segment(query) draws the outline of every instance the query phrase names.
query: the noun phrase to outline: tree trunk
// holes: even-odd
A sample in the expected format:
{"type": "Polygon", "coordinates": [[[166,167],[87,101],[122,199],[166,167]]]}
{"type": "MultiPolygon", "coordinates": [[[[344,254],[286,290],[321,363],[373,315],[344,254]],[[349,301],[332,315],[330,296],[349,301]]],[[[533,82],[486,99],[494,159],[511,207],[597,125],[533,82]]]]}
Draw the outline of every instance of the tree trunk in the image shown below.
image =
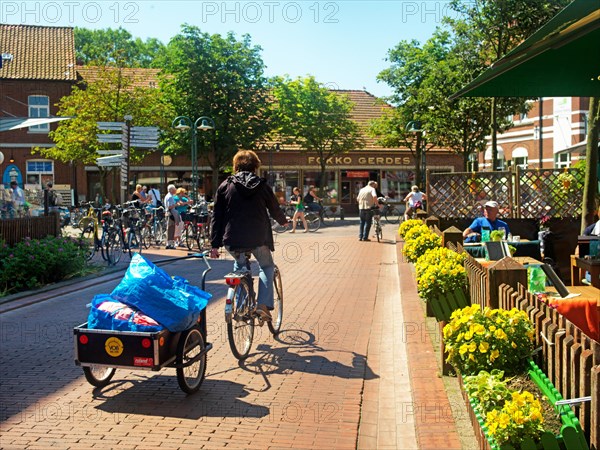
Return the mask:
{"type": "Polygon", "coordinates": [[[581,232],[583,234],[584,229],[593,222],[594,213],[598,207],[596,203],[598,195],[598,145],[600,122],[600,98],[592,97],[590,100],[590,107],[588,117],[588,126],[586,150],[586,168],[582,207],[581,232]]]}
{"type": "Polygon", "coordinates": [[[491,135],[492,157],[492,171],[496,171],[498,166],[497,138],[497,108],[496,99],[494,96],[491,100],[491,135]]]}
{"type": "Polygon", "coordinates": [[[422,136],[421,132],[416,132],[416,147],[415,158],[416,178],[415,183],[420,189],[424,189],[425,174],[422,171],[422,161],[423,155],[422,140],[422,136]]]}

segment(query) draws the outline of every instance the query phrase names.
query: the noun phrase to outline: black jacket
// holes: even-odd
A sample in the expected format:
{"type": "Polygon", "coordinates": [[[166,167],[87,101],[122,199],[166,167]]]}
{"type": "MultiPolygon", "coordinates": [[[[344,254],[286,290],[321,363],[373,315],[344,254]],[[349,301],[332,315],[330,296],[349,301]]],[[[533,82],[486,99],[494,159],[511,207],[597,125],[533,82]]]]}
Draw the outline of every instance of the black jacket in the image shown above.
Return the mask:
{"type": "Polygon", "coordinates": [[[239,172],[233,176],[228,177],[218,188],[214,205],[214,211],[211,223],[211,242],[212,248],[218,248],[224,245],[236,250],[244,250],[266,245],[274,252],[272,231],[269,215],[283,225],[287,223],[285,215],[280,208],[276,197],[264,179],[251,172],[239,172]]]}

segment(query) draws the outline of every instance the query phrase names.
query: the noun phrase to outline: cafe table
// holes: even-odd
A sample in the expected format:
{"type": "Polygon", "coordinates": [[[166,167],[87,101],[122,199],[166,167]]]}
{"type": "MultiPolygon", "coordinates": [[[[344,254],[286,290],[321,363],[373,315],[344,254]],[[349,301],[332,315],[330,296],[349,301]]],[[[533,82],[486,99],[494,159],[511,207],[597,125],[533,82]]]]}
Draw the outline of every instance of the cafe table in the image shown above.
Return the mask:
{"type": "Polygon", "coordinates": [[[593,339],[600,342],[600,289],[592,286],[571,286],[567,287],[570,293],[566,298],[562,298],[556,293],[556,289],[551,286],[546,287],[547,303],[584,332],[593,339]]]}
{"type": "MultiPolygon", "coordinates": [[[[525,256],[541,260],[540,241],[538,240],[523,240],[516,242],[508,241],[508,245],[513,246],[517,249],[514,256],[518,257],[521,256],[525,257],[525,256]]],[[[475,258],[485,258],[485,247],[483,243],[464,243],[463,247],[465,251],[475,258]]]]}
{"type": "Polygon", "coordinates": [[[574,285],[580,285],[582,280],[585,276],[586,271],[590,274],[591,285],[600,289],[600,259],[592,259],[580,257],[571,254],[571,279],[574,285]]]}

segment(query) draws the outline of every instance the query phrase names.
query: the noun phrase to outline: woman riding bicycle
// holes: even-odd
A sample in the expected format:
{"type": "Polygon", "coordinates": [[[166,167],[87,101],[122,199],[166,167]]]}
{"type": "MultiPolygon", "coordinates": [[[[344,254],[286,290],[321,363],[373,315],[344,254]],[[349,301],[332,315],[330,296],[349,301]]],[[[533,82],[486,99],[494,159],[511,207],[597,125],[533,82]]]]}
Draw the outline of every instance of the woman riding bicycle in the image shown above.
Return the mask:
{"type": "Polygon", "coordinates": [[[246,260],[246,251],[250,251],[257,260],[259,267],[259,284],[257,302],[257,311],[263,320],[270,321],[274,302],[273,281],[275,269],[272,254],[274,246],[269,214],[283,226],[288,224],[287,218],[280,208],[276,197],[264,178],[259,178],[256,173],[262,163],[254,151],[241,150],[233,157],[234,175],[227,178],[218,188],[214,204],[214,210],[211,222],[211,258],[219,258],[219,248],[224,245],[226,249],[234,258],[234,271],[244,268],[246,260]]]}
{"type": "Polygon", "coordinates": [[[411,189],[411,192],[406,196],[404,200],[407,204],[405,213],[405,220],[408,220],[412,215],[416,213],[418,209],[422,207],[422,202],[427,199],[426,194],[420,191],[418,186],[414,185],[411,189]]]}

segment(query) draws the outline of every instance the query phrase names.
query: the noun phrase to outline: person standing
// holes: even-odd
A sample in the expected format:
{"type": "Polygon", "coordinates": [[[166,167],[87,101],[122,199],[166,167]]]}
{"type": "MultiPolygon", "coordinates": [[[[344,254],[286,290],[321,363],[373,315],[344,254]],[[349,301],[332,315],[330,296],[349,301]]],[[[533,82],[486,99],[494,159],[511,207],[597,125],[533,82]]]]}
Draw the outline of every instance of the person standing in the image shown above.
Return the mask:
{"type": "Polygon", "coordinates": [[[405,220],[409,219],[411,214],[415,213],[418,209],[422,207],[422,202],[427,199],[426,195],[420,191],[418,186],[414,185],[411,189],[411,192],[405,197],[404,202],[407,203],[405,214],[405,220]]]}
{"type": "Polygon", "coordinates": [[[176,209],[176,200],[175,202],[176,187],[172,184],[167,187],[168,192],[165,196],[163,203],[168,216],[167,225],[167,242],[166,249],[175,249],[174,241],[175,229],[178,223],[177,219],[179,216],[176,209]]]}
{"type": "Polygon", "coordinates": [[[369,181],[367,185],[360,189],[357,198],[359,209],[360,226],[359,229],[359,241],[370,241],[369,234],[371,228],[374,208],[378,208],[378,203],[376,190],[377,182],[373,181],[369,181]]]}
{"type": "Polygon", "coordinates": [[[150,198],[150,202],[152,206],[152,207],[156,208],[157,207],[162,206],[161,196],[160,192],[155,186],[151,185],[149,188],[148,193],[148,198],[150,198]]]}
{"type": "Polygon", "coordinates": [[[12,180],[10,184],[12,191],[11,198],[14,209],[17,217],[21,217],[24,212],[24,207],[26,202],[25,197],[24,191],[19,187],[17,181],[12,180]]]}
{"type": "Polygon", "coordinates": [[[305,208],[303,202],[303,200],[298,187],[293,187],[293,194],[290,199],[290,204],[295,207],[295,211],[292,220],[292,228],[291,233],[295,233],[298,218],[302,221],[304,228],[304,232],[308,232],[308,225],[304,213],[305,208]]]}
{"type": "Polygon", "coordinates": [[[143,193],[142,186],[143,185],[137,184],[135,190],[132,194],[130,200],[134,202],[134,206],[139,209],[144,205],[149,202],[149,199],[146,199],[143,193]]]}
{"type": "Polygon", "coordinates": [[[176,194],[174,198],[176,203],[176,207],[175,208],[179,215],[180,219],[181,219],[176,227],[175,232],[174,238],[176,247],[184,247],[185,243],[180,240],[182,236],[184,228],[184,221],[190,205],[194,202],[188,198],[185,188],[180,187],[176,190],[176,194]]]}
{"type": "Polygon", "coordinates": [[[272,320],[270,311],[274,308],[273,280],[275,267],[273,259],[274,243],[269,215],[284,227],[288,224],[287,218],[279,206],[277,198],[265,179],[256,175],[261,163],[255,152],[246,150],[237,151],[233,159],[233,167],[235,175],[228,177],[218,188],[215,196],[213,214],[211,221],[211,258],[219,258],[219,248],[224,245],[226,249],[234,258],[234,271],[244,268],[246,264],[246,252],[249,251],[257,260],[259,267],[259,285],[257,299],[257,312],[264,321],[272,320]]]}
{"type": "Polygon", "coordinates": [[[57,195],[53,188],[53,183],[49,181],[46,183],[46,187],[44,201],[44,212],[46,216],[50,212],[58,212],[59,208],[57,195]]]}

